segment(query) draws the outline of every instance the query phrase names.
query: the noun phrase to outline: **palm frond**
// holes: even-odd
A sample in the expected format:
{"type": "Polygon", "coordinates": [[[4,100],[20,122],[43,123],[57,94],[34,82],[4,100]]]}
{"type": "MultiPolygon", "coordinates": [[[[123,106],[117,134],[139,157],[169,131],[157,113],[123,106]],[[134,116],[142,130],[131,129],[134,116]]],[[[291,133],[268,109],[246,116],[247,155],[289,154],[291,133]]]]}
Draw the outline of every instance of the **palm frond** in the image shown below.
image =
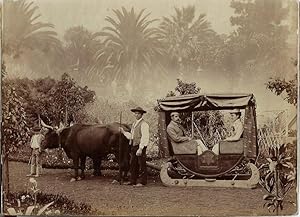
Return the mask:
{"type": "Polygon", "coordinates": [[[129,10],[122,6],[121,10],[113,10],[115,17],[106,17],[106,20],[111,26],[104,27],[99,35],[103,37],[103,42],[104,46],[103,50],[97,52],[96,58],[99,64],[103,64],[106,68],[108,64],[109,72],[104,72],[105,76],[111,76],[111,80],[125,79],[134,81],[148,71],[154,63],[161,61],[161,58],[157,58],[156,55],[162,55],[162,35],[161,30],[150,26],[157,20],[155,19],[149,19],[150,13],[145,14],[145,8],[137,12],[132,8],[129,10]]]}
{"type": "Polygon", "coordinates": [[[28,48],[35,49],[43,49],[46,44],[52,44],[59,49],[60,41],[56,37],[56,32],[48,29],[54,29],[54,25],[49,23],[37,22],[41,15],[37,14],[38,6],[35,6],[33,1],[29,2],[22,0],[16,1],[6,1],[3,8],[4,12],[4,34],[6,39],[4,42],[4,47],[9,47],[14,48],[9,51],[9,54],[16,55],[24,49],[28,48]]]}

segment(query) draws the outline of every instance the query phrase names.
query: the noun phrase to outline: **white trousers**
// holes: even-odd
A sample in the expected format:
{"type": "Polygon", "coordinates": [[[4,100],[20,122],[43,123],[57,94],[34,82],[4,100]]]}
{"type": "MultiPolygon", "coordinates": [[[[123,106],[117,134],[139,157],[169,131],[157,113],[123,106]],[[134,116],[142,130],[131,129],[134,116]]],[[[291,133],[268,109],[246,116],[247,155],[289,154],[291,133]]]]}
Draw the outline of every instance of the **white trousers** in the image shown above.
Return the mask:
{"type": "MultiPolygon", "coordinates": [[[[198,155],[200,155],[205,151],[209,149],[204,145],[205,144],[201,141],[203,140],[194,140],[196,141],[198,145],[197,147],[197,151],[198,155]]],[[[217,145],[216,143],[212,149],[213,152],[217,155],[219,155],[219,142],[217,145]]]]}

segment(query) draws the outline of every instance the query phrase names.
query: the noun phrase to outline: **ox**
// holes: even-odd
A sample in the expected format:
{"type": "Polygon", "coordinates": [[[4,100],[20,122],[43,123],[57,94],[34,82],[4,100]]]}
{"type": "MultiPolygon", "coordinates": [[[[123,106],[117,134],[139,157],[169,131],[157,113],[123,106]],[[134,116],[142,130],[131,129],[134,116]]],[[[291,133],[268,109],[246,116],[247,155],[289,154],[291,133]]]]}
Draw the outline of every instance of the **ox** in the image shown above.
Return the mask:
{"type": "Polygon", "coordinates": [[[110,153],[114,153],[116,155],[119,165],[119,180],[121,184],[129,169],[129,142],[124,135],[120,133],[119,128],[121,125],[126,131],[130,131],[130,127],[124,124],[120,125],[118,122],[105,125],[94,125],[76,124],[58,131],[50,130],[45,136],[45,138],[42,144],[42,149],[63,148],[67,156],[72,159],[75,172],[74,178],[70,180],[80,180],[86,177],[84,173],[86,158],[88,155],[93,161],[94,175],[99,176],[101,175],[100,167],[102,158],[106,156],[110,153]],[[79,161],[80,163],[81,174],[78,177],[79,161]]]}

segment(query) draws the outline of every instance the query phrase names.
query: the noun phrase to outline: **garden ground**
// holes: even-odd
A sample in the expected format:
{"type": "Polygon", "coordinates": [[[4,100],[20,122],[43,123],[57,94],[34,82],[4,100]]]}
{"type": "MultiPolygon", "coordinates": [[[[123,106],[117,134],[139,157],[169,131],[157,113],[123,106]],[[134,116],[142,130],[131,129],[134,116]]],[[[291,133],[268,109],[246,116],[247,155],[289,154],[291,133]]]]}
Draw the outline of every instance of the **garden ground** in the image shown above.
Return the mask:
{"type": "MultiPolygon", "coordinates": [[[[253,189],[203,188],[205,187],[190,187],[186,188],[174,187],[167,187],[163,186],[158,177],[149,177],[149,184],[145,187],[135,187],[116,184],[112,184],[113,175],[116,175],[116,171],[110,170],[103,171],[103,177],[91,177],[91,171],[88,171],[85,180],[76,182],[70,182],[70,180],[73,170],[67,169],[43,169],[43,175],[37,178],[38,183],[38,187],[43,193],[62,194],[77,202],[83,202],[89,204],[102,215],[174,215],[226,216],[265,215],[275,215],[275,213],[269,213],[267,209],[263,207],[263,196],[266,192],[260,187],[253,189]]],[[[10,189],[12,192],[26,190],[29,180],[26,176],[30,167],[27,164],[19,162],[9,162],[10,178],[10,189]]],[[[297,208],[295,204],[285,203],[283,211],[280,211],[279,215],[292,215],[296,213],[297,208]]],[[[288,200],[296,202],[296,192],[295,190],[289,195],[288,200]]]]}

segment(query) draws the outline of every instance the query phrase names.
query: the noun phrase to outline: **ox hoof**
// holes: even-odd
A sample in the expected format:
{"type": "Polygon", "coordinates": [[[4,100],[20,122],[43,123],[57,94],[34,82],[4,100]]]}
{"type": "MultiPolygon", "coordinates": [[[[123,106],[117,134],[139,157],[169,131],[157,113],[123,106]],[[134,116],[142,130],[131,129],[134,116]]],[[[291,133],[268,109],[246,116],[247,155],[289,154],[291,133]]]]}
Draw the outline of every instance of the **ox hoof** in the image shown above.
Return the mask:
{"type": "Polygon", "coordinates": [[[83,179],[81,177],[76,177],[78,178],[75,180],[80,181],[83,179]]]}
{"type": "Polygon", "coordinates": [[[118,184],[120,183],[116,180],[113,180],[111,184],[118,184]]]}
{"type": "Polygon", "coordinates": [[[75,182],[77,180],[75,178],[71,178],[70,182],[75,182]]]}

